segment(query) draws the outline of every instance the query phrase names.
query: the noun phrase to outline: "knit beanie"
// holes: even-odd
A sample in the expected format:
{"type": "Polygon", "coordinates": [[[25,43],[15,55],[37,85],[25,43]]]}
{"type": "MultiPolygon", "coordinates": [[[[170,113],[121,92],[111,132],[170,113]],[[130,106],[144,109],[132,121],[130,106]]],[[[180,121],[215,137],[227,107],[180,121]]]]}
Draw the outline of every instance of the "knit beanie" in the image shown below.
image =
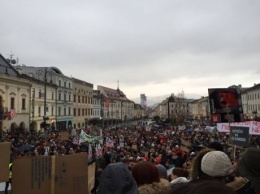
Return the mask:
{"type": "Polygon", "coordinates": [[[163,165],[159,164],[155,166],[158,168],[159,172],[161,178],[167,179],[167,170],[163,165]]]}
{"type": "Polygon", "coordinates": [[[209,152],[203,156],[201,163],[201,170],[206,174],[213,177],[224,177],[233,173],[234,169],[230,159],[229,158],[224,152],[220,151],[211,151],[209,152]]]}

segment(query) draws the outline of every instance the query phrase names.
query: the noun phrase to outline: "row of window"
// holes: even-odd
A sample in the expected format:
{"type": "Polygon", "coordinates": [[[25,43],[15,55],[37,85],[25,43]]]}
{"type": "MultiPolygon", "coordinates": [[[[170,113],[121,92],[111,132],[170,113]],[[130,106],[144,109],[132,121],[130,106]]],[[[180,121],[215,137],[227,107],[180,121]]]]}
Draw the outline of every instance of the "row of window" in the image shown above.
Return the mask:
{"type": "MultiPolygon", "coordinates": [[[[10,99],[10,109],[15,109],[15,99],[16,98],[12,97],[10,99]]],[[[24,110],[26,110],[26,99],[24,98],[22,98],[21,105],[22,105],[21,109],[24,110]]]]}
{"type": "MultiPolygon", "coordinates": [[[[63,85],[63,87],[65,87],[66,89],[67,85],[67,82],[65,81],[63,85]]],[[[71,88],[71,83],[68,83],[68,88],[71,88]]],[[[59,80],[59,85],[61,88],[61,80],[59,80]]]]}
{"type": "Polygon", "coordinates": [[[74,96],[74,100],[75,104],[77,101],[79,103],[92,104],[92,98],[91,97],[83,96],[78,96],[78,98],[75,94],[74,96]],[[78,99],[78,101],[75,100],[78,99]]]}
{"type": "MultiPolygon", "coordinates": [[[[62,112],[62,108],[60,107],[58,107],[58,111],[57,116],[71,116],[71,107],[67,107],[69,108],[65,107],[63,109],[63,115],[62,112]]],[[[42,110],[44,110],[44,106],[43,109],[40,105],[38,108],[38,117],[44,116],[41,114],[43,113],[42,110]]],[[[49,115],[54,116],[54,108],[52,105],[50,112],[51,110],[51,114],[49,115]]],[[[49,112],[49,107],[46,107],[46,112],[49,112]]],[[[32,112],[33,116],[35,115],[33,111],[32,112]]]]}
{"type": "Polygon", "coordinates": [[[93,112],[93,110],[91,109],[83,109],[77,108],[79,109],[74,108],[74,116],[91,116],[93,112]]]}
{"type": "Polygon", "coordinates": [[[254,93],[256,94],[249,94],[245,96],[244,95],[244,100],[255,100],[260,99],[260,94],[258,93],[254,93]]]}
{"type": "MultiPolygon", "coordinates": [[[[58,100],[61,101],[62,100],[67,101],[68,99],[69,103],[71,100],[71,96],[72,95],[68,94],[68,98],[67,99],[67,94],[65,92],[63,95],[63,100],[62,98],[62,94],[60,91],[58,94],[58,100]]],[[[44,97],[45,94],[40,91],[42,90],[39,90],[38,94],[38,98],[42,98],[43,97],[44,99],[45,95],[44,97]]],[[[54,100],[54,92],[52,92],[51,99],[52,100],[54,100]]],[[[33,97],[34,99],[35,95],[33,92],[33,97]]]]}
{"type": "Polygon", "coordinates": [[[259,110],[260,112],[260,104],[249,104],[248,107],[248,111],[254,111],[259,110]]]}

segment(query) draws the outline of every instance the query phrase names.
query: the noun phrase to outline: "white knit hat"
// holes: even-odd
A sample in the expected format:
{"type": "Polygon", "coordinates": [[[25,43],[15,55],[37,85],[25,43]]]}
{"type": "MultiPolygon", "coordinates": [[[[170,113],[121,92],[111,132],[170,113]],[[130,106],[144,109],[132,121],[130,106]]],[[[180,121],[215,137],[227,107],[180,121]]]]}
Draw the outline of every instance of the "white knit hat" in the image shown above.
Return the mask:
{"type": "Polygon", "coordinates": [[[233,174],[234,169],[230,159],[229,158],[224,152],[220,151],[211,151],[209,152],[203,156],[201,163],[201,170],[208,175],[214,177],[220,177],[230,175],[232,172],[233,174]]]}

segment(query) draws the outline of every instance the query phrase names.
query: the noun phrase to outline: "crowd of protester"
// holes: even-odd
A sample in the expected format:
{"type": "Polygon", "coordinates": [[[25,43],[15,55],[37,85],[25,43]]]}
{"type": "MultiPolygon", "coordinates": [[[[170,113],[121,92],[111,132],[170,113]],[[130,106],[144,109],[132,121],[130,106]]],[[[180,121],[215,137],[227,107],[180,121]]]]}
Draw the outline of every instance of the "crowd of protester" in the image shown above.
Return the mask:
{"type": "Polygon", "coordinates": [[[234,147],[229,141],[229,134],[204,130],[196,131],[192,129],[182,130],[177,130],[173,127],[164,128],[160,127],[155,130],[146,131],[144,127],[136,126],[108,129],[102,131],[103,139],[102,156],[95,157],[95,144],[100,142],[90,142],[78,143],[74,141],[75,136],[79,137],[80,131],[66,140],[61,140],[59,132],[43,132],[31,133],[27,131],[19,132],[2,133],[2,137],[1,141],[7,141],[12,142],[12,158],[27,156],[48,155],[65,155],[88,151],[89,146],[93,146],[93,156],[92,161],[96,163],[95,185],[91,193],[106,194],[133,194],[137,193],[144,194],[148,193],[152,194],[195,193],[206,193],[210,190],[212,191],[207,193],[237,193],[260,194],[260,169],[259,165],[260,157],[260,140],[259,136],[250,136],[250,144],[249,148],[234,147]],[[107,139],[110,139],[110,144],[107,143],[107,139]],[[214,181],[214,184],[210,184],[209,181],[214,181]]]}

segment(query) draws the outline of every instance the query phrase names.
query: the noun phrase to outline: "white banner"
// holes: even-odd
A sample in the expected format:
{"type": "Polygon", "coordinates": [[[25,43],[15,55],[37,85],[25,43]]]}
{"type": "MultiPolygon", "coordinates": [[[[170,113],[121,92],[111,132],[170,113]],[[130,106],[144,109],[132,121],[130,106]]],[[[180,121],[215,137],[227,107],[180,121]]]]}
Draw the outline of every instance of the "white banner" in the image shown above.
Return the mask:
{"type": "MultiPolygon", "coordinates": [[[[230,126],[236,126],[249,127],[249,134],[252,135],[260,135],[260,122],[254,121],[247,121],[245,122],[234,122],[230,123],[230,126]]],[[[225,132],[230,133],[229,123],[217,123],[217,130],[220,132],[225,132]]]]}

